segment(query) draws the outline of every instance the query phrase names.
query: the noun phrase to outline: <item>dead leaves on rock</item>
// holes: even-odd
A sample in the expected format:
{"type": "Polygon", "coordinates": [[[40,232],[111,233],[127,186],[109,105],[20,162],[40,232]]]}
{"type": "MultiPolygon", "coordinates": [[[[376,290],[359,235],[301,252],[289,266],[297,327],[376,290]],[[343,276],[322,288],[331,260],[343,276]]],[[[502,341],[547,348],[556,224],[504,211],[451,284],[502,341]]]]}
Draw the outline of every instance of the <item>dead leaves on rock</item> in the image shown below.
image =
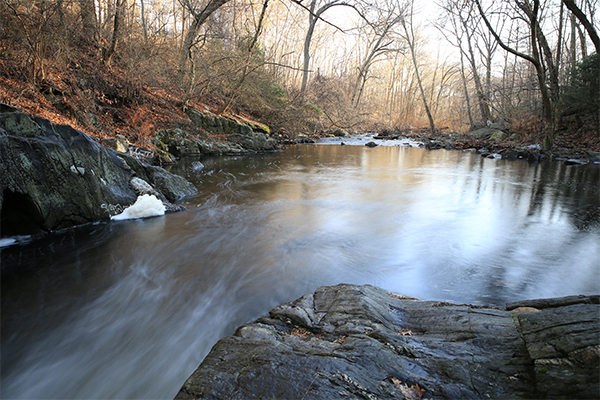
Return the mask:
{"type": "Polygon", "coordinates": [[[527,307],[521,306],[523,307],[519,307],[512,310],[512,312],[542,312],[539,309],[531,307],[527,307]]]}
{"type": "Polygon", "coordinates": [[[390,297],[402,300],[419,300],[419,299],[412,297],[395,293],[391,292],[387,292],[390,297]]]}
{"type": "Polygon", "coordinates": [[[290,333],[291,336],[302,337],[307,337],[311,334],[308,331],[300,328],[293,328],[293,329],[290,333]]]}
{"type": "Polygon", "coordinates": [[[346,336],[341,336],[334,340],[331,338],[324,337],[320,334],[314,334],[304,329],[295,327],[289,332],[284,332],[292,336],[302,338],[313,337],[319,340],[326,340],[335,343],[342,344],[346,341],[346,336]]]}
{"type": "Polygon", "coordinates": [[[346,338],[346,336],[343,336],[333,341],[334,343],[343,344],[345,342],[346,338]]]}
{"type": "Polygon", "coordinates": [[[391,380],[394,385],[403,395],[404,399],[409,400],[418,400],[423,399],[423,395],[425,390],[416,383],[414,385],[408,386],[408,384],[404,383],[398,379],[392,377],[391,380]]]}
{"type": "Polygon", "coordinates": [[[402,329],[398,331],[398,335],[407,336],[412,336],[412,331],[408,329],[402,329]]]}

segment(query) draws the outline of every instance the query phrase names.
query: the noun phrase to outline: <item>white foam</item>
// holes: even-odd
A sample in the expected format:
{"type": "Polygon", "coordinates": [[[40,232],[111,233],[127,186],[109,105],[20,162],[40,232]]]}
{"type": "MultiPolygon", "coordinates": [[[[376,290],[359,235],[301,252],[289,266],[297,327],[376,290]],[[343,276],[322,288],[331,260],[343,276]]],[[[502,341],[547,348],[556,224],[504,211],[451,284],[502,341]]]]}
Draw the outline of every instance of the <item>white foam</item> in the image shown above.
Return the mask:
{"type": "Polygon", "coordinates": [[[13,238],[7,238],[3,239],[0,239],[0,248],[3,247],[9,246],[17,242],[17,240],[13,238]]]}
{"type": "Polygon", "coordinates": [[[151,217],[154,216],[164,215],[165,211],[165,207],[161,201],[156,196],[145,194],[138,197],[135,203],[127,208],[121,213],[110,218],[113,220],[120,220],[151,217]]]}

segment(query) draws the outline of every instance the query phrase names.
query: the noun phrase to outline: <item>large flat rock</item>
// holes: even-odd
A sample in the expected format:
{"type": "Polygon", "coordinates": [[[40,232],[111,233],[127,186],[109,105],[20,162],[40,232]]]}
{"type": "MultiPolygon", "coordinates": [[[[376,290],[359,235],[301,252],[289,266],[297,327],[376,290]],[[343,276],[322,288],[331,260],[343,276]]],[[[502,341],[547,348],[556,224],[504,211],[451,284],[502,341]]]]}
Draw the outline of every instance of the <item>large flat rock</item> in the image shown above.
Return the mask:
{"type": "Polygon", "coordinates": [[[352,399],[356,398],[381,399],[582,398],[599,398],[599,334],[600,308],[598,296],[582,296],[566,301],[552,299],[550,308],[535,309],[514,304],[511,311],[485,307],[410,299],[370,285],[341,285],[319,288],[313,293],[274,309],[266,316],[239,328],[234,335],[220,340],[178,393],[176,399],[352,399]]]}

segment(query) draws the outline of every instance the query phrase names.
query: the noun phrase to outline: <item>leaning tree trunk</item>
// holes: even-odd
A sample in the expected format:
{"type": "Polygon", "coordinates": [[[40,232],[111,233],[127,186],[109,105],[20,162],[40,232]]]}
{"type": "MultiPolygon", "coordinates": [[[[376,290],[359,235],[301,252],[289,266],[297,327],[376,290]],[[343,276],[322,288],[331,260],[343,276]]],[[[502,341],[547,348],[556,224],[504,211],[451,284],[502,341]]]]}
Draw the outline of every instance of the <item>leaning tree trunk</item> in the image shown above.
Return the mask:
{"type": "Polygon", "coordinates": [[[406,34],[406,38],[409,45],[417,79],[424,105],[429,121],[431,133],[434,133],[435,129],[435,124],[428,104],[420,75],[415,51],[414,38],[411,25],[411,32],[409,33],[406,23],[404,19],[402,19],[402,23],[404,30],[406,34]]]}
{"type": "Polygon", "coordinates": [[[600,54],[600,38],[593,25],[587,18],[585,14],[578,8],[574,0],[563,0],[563,2],[567,8],[571,11],[584,27],[588,33],[595,47],[597,54],[600,54]]]}
{"type": "Polygon", "coordinates": [[[189,8],[188,10],[194,18],[189,28],[184,40],[183,46],[182,46],[179,58],[179,68],[180,72],[184,72],[189,58],[191,55],[191,50],[195,43],[201,27],[208,18],[218,9],[230,0],[210,0],[203,10],[199,12],[189,8]]]}

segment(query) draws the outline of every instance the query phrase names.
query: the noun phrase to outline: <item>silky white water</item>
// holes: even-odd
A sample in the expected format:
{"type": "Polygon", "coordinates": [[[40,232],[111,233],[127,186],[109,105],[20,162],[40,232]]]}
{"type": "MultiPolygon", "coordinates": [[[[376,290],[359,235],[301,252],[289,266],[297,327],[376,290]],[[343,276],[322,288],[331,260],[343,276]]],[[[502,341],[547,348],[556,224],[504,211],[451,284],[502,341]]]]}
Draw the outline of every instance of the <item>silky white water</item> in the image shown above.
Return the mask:
{"type": "Polygon", "coordinates": [[[413,148],[348,146],[323,146],[295,146],[281,152],[200,160],[204,168],[194,168],[192,159],[185,159],[173,170],[195,183],[200,193],[182,201],[189,211],[150,218],[120,221],[92,225],[0,248],[2,271],[2,398],[93,399],[171,399],[219,338],[233,333],[236,326],[265,314],[275,305],[295,299],[321,286],[341,283],[372,284],[416,298],[455,302],[500,305],[516,299],[600,293],[600,165],[569,167],[559,163],[529,164],[523,161],[488,160],[471,153],[413,148]]]}

